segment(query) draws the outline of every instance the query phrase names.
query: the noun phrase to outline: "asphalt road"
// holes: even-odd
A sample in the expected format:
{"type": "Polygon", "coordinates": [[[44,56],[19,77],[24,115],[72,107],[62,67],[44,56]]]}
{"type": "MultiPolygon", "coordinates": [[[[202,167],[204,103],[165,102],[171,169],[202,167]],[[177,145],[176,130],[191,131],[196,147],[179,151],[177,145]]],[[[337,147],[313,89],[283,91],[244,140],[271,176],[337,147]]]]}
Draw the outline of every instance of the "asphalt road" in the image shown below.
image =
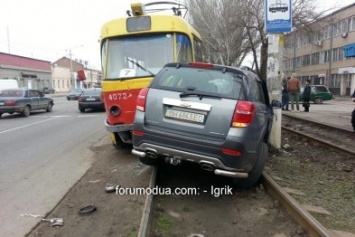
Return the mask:
{"type": "Polygon", "coordinates": [[[53,97],[55,104],[51,113],[37,112],[26,118],[19,115],[4,114],[0,120],[0,204],[1,208],[0,215],[0,235],[9,237],[14,236],[23,236],[35,226],[39,219],[31,216],[22,216],[22,214],[45,215],[52,210],[68,191],[86,172],[90,167],[95,158],[89,147],[102,145],[109,142],[109,136],[104,127],[105,112],[92,112],[80,113],[77,107],[77,101],[67,101],[65,97],[53,97]]]}

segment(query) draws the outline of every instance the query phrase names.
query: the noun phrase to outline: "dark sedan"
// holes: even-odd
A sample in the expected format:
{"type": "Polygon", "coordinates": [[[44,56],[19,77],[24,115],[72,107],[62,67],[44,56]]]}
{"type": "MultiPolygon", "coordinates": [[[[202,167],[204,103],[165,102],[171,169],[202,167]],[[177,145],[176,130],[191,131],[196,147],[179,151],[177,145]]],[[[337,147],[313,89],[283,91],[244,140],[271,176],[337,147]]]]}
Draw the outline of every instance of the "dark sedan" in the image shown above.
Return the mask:
{"type": "Polygon", "coordinates": [[[91,89],[85,89],[79,97],[78,100],[78,105],[79,111],[83,113],[87,109],[93,109],[105,111],[105,107],[104,102],[101,93],[101,88],[93,88],[91,89]]]}
{"type": "Polygon", "coordinates": [[[3,113],[7,113],[11,114],[15,113],[19,113],[26,117],[30,115],[31,111],[41,110],[45,110],[47,112],[51,112],[54,104],[53,100],[49,98],[45,97],[44,93],[38,90],[26,89],[7,89],[0,91],[0,118],[3,113]]]}
{"type": "Polygon", "coordinates": [[[55,89],[51,87],[44,87],[42,90],[43,93],[48,94],[54,94],[55,93],[55,89]]]}
{"type": "Polygon", "coordinates": [[[77,88],[78,89],[74,89],[70,91],[66,97],[67,97],[67,100],[77,100],[83,91],[83,89],[77,88]]]}

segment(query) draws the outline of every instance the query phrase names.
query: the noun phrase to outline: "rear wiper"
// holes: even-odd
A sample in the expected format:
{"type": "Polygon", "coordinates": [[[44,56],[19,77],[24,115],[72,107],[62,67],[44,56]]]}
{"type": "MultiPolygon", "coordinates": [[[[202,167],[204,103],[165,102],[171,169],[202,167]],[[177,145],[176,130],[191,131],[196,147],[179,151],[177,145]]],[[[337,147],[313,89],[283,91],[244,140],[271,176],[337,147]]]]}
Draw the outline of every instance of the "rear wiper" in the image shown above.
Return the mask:
{"type": "Polygon", "coordinates": [[[222,98],[218,95],[214,95],[198,92],[184,92],[180,94],[180,98],[182,98],[190,96],[198,96],[200,100],[204,97],[219,98],[219,99],[222,98]]]}
{"type": "Polygon", "coordinates": [[[128,61],[134,64],[138,67],[142,69],[144,71],[149,73],[150,75],[155,76],[155,74],[150,71],[146,68],[141,65],[137,62],[129,58],[127,58],[127,62],[128,61]]]}

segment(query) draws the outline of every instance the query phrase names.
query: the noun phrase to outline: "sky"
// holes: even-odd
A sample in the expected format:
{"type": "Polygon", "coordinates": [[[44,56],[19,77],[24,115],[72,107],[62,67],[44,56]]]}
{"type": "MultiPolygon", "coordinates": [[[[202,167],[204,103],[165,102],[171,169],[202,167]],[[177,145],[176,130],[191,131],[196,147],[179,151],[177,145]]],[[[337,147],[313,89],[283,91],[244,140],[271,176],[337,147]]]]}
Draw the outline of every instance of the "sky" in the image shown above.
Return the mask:
{"type": "MultiPolygon", "coordinates": [[[[0,52],[8,53],[52,62],[65,56],[69,58],[69,53],[71,50],[72,58],[84,61],[88,61],[88,67],[92,69],[100,69],[100,57],[99,40],[101,28],[104,23],[113,19],[126,16],[126,11],[130,9],[130,4],[138,2],[153,2],[151,0],[61,0],[2,0],[0,10],[0,52]]],[[[355,0],[319,0],[319,7],[333,7],[340,8],[355,2],[355,0]]]]}

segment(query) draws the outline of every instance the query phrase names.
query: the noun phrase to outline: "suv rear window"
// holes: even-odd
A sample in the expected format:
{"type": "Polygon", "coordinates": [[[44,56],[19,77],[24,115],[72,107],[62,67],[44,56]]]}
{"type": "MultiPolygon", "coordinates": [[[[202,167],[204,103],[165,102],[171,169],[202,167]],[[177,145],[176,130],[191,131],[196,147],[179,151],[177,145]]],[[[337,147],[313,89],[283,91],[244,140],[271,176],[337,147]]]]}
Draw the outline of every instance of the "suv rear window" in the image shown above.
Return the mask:
{"type": "Polygon", "coordinates": [[[218,94],[220,96],[225,98],[240,99],[244,99],[245,97],[242,89],[243,81],[243,75],[235,72],[222,72],[221,70],[217,70],[201,68],[191,68],[187,67],[175,68],[168,67],[161,70],[154,81],[150,87],[152,88],[184,92],[188,90],[191,91],[214,94],[218,94]]]}

